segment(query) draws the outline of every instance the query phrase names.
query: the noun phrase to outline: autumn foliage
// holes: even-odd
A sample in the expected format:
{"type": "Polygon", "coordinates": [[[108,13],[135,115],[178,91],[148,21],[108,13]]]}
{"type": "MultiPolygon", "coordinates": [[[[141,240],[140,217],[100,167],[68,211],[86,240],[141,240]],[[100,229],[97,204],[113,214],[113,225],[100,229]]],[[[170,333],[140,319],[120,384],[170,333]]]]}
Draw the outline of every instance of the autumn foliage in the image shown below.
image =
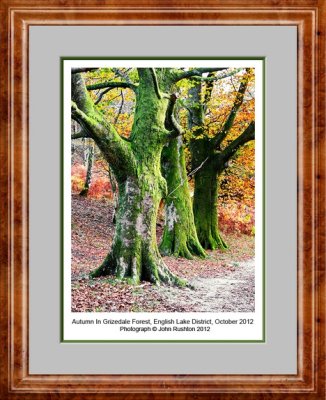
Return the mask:
{"type": "Polygon", "coordinates": [[[239,155],[236,159],[232,161],[228,169],[224,171],[220,178],[219,203],[218,211],[219,215],[219,225],[221,230],[226,233],[236,232],[251,235],[255,235],[255,187],[254,164],[254,142],[252,142],[240,150],[239,155]]]}
{"type": "MultiPolygon", "coordinates": [[[[113,199],[113,194],[108,176],[105,175],[105,170],[101,170],[101,164],[96,163],[93,168],[91,185],[88,193],[88,197],[96,199],[102,199],[104,198],[109,199],[113,199]]],[[[76,194],[80,193],[83,188],[86,177],[86,166],[79,164],[73,164],[71,171],[71,185],[72,193],[76,194]]]]}

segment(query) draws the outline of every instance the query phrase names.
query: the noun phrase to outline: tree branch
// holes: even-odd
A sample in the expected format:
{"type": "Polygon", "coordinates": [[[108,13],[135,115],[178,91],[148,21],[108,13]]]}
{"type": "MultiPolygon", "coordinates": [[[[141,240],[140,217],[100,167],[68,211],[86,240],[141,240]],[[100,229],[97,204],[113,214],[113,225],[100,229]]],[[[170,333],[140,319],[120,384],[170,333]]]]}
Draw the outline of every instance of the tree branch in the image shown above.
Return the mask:
{"type": "Polygon", "coordinates": [[[107,88],[105,89],[99,94],[94,103],[96,105],[100,103],[104,95],[110,91],[114,89],[115,88],[107,88]]]}
{"type": "Polygon", "coordinates": [[[89,138],[89,136],[87,130],[86,130],[82,128],[79,132],[73,133],[71,134],[71,138],[72,140],[76,139],[85,138],[89,138]]]}
{"type": "Polygon", "coordinates": [[[208,106],[208,102],[210,101],[214,85],[214,81],[216,80],[216,77],[213,72],[208,75],[208,78],[213,78],[213,80],[211,80],[207,81],[204,94],[204,99],[203,106],[204,112],[205,114],[208,106]]]}
{"type": "Polygon", "coordinates": [[[196,76],[201,77],[203,73],[215,72],[229,69],[227,68],[196,68],[186,71],[181,71],[175,72],[173,80],[174,84],[175,83],[183,79],[187,78],[196,77],[196,76]]]}
{"type": "Polygon", "coordinates": [[[252,121],[239,137],[238,137],[229,144],[223,151],[220,155],[222,159],[223,165],[236,153],[238,149],[246,143],[250,141],[255,139],[255,121],[252,121]]]}
{"type": "Polygon", "coordinates": [[[82,128],[86,129],[89,135],[96,143],[106,160],[111,166],[118,180],[124,180],[130,174],[136,173],[135,158],[131,149],[130,143],[122,139],[115,129],[96,108],[88,93],[83,79],[79,73],[72,75],[72,95],[71,112],[72,118],[78,121],[82,128]]]}
{"type": "Polygon", "coordinates": [[[100,68],[72,68],[71,71],[72,74],[80,73],[85,72],[90,72],[98,69],[100,68]]]}
{"type": "Polygon", "coordinates": [[[119,109],[114,122],[115,122],[115,124],[117,123],[120,115],[122,111],[124,104],[124,97],[122,89],[120,93],[121,99],[121,101],[119,109]]]}
{"type": "Polygon", "coordinates": [[[87,90],[93,90],[109,88],[113,89],[116,88],[128,88],[134,91],[138,90],[137,89],[137,85],[131,83],[125,82],[120,82],[106,81],[104,82],[103,82],[95,84],[87,85],[87,90]]]}
{"type": "Polygon", "coordinates": [[[244,96],[244,94],[247,88],[249,78],[249,74],[247,73],[242,79],[232,108],[226,121],[220,130],[217,134],[214,141],[214,145],[216,148],[220,148],[219,147],[232,127],[237,113],[243,102],[244,96]]]}
{"type": "Polygon", "coordinates": [[[158,81],[155,70],[155,68],[149,68],[151,72],[153,80],[154,87],[156,94],[158,98],[158,99],[162,99],[162,94],[161,94],[159,86],[158,81]]]}
{"type": "MultiPolygon", "coordinates": [[[[88,117],[86,113],[85,113],[80,109],[79,109],[77,105],[73,100],[71,103],[71,118],[77,122],[78,122],[82,129],[81,132],[85,132],[86,131],[88,132],[92,130],[92,126],[94,123],[91,118],[88,117]]],[[[87,132],[88,137],[90,137],[90,136],[87,132]]],[[[80,133],[79,131],[76,135],[80,133]]],[[[85,136],[80,136],[83,137],[85,136]]]]}
{"type": "Polygon", "coordinates": [[[112,68],[112,69],[115,73],[118,76],[122,78],[128,83],[132,83],[130,79],[130,78],[127,73],[130,69],[128,69],[125,71],[122,70],[118,68],[112,68]]]}
{"type": "Polygon", "coordinates": [[[226,71],[223,73],[216,75],[211,75],[211,72],[207,77],[199,76],[195,76],[191,79],[198,80],[204,82],[214,82],[219,80],[224,79],[228,77],[231,77],[236,74],[243,70],[243,68],[238,68],[231,71],[226,71]]]}
{"type": "Polygon", "coordinates": [[[170,138],[174,138],[178,136],[182,135],[183,131],[182,128],[177,121],[174,115],[174,111],[177,99],[177,95],[175,94],[171,94],[166,113],[165,122],[165,128],[171,133],[167,136],[170,138]]]}

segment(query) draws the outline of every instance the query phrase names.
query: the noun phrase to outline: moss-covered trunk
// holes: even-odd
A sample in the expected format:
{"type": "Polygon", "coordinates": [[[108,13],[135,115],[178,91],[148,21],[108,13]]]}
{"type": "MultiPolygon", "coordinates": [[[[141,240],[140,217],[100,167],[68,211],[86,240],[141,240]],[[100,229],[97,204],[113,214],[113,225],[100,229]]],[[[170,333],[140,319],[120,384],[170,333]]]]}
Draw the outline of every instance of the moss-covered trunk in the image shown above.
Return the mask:
{"type": "Polygon", "coordinates": [[[222,167],[218,165],[218,159],[217,155],[212,147],[208,138],[194,140],[191,145],[192,159],[192,169],[198,168],[195,177],[193,208],[195,222],[198,238],[204,249],[225,249],[228,247],[220,235],[218,224],[218,174],[222,167]]]}
{"type": "Polygon", "coordinates": [[[191,259],[193,255],[205,257],[205,252],[198,240],[194,220],[192,208],[192,201],[190,195],[185,162],[185,155],[181,135],[179,137],[171,140],[163,150],[162,155],[162,171],[167,183],[168,195],[165,200],[165,222],[163,235],[160,247],[161,254],[166,255],[172,255],[191,259]]]}
{"type": "Polygon", "coordinates": [[[218,181],[216,171],[208,166],[207,168],[204,168],[196,174],[195,179],[194,204],[193,202],[195,221],[198,237],[200,242],[205,249],[214,249],[218,248],[225,249],[228,247],[222,238],[218,226],[218,214],[217,210],[218,202],[218,181]]]}
{"type": "Polygon", "coordinates": [[[161,196],[161,190],[156,184],[154,179],[147,180],[143,177],[139,179],[131,177],[119,185],[119,202],[118,211],[116,217],[116,229],[114,239],[111,250],[101,266],[91,275],[94,277],[102,275],[113,274],[119,279],[125,278],[129,278],[132,282],[137,283],[142,280],[150,281],[157,284],[161,282],[173,284],[183,283],[167,269],[159,253],[156,241],[156,219],[158,207],[161,196]]]}
{"type": "MultiPolygon", "coordinates": [[[[119,186],[119,194],[118,209],[116,217],[116,229],[111,251],[98,269],[92,273],[93,277],[109,274],[115,274],[119,279],[128,278],[135,283],[144,280],[157,284],[164,283],[184,285],[183,281],[170,272],[160,255],[156,239],[156,222],[158,209],[160,201],[166,194],[166,183],[161,174],[160,162],[162,149],[168,133],[165,129],[165,117],[169,99],[160,95],[157,85],[153,85],[153,71],[143,68],[139,68],[139,85],[133,126],[130,138],[127,144],[131,152],[130,159],[133,160],[129,168],[127,158],[122,166],[127,170],[123,175],[113,162],[111,152],[106,160],[111,164],[119,186]]],[[[104,156],[107,143],[104,142],[102,146],[104,156]]]]}

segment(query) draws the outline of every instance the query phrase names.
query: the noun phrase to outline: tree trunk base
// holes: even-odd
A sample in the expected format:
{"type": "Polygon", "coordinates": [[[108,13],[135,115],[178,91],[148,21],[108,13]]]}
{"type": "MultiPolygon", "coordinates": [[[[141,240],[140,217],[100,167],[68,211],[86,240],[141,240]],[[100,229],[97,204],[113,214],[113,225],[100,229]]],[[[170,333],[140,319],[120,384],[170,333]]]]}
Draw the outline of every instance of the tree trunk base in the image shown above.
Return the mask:
{"type": "Polygon", "coordinates": [[[171,272],[159,255],[147,254],[146,259],[142,259],[141,256],[135,256],[130,258],[127,263],[123,256],[118,259],[110,252],[100,267],[99,267],[88,275],[91,279],[109,275],[114,275],[119,280],[126,279],[131,284],[139,284],[141,280],[144,281],[148,281],[158,286],[162,284],[181,287],[189,286],[186,280],[178,277],[171,272]]]}
{"type": "Polygon", "coordinates": [[[91,278],[108,275],[112,275],[119,279],[126,279],[129,283],[137,284],[141,281],[147,281],[157,285],[163,284],[181,286],[187,286],[186,281],[174,275],[168,268],[161,257],[157,246],[156,237],[156,220],[158,207],[161,195],[160,188],[156,186],[157,182],[152,180],[152,175],[143,175],[148,177],[148,181],[144,181],[144,179],[140,182],[134,178],[128,179],[119,186],[119,205],[117,215],[117,220],[114,239],[111,250],[100,267],[90,274],[91,278]]]}
{"type": "Polygon", "coordinates": [[[88,195],[88,193],[89,189],[84,189],[78,194],[83,197],[87,197],[88,195]]]}
{"type": "Polygon", "coordinates": [[[219,233],[217,233],[213,235],[214,234],[197,235],[199,236],[199,240],[203,248],[207,250],[214,250],[219,249],[224,250],[228,249],[228,246],[223,239],[219,233]]]}
{"type": "Polygon", "coordinates": [[[159,248],[162,256],[168,256],[181,257],[192,260],[195,257],[206,258],[207,255],[204,250],[197,238],[191,237],[190,238],[186,232],[182,235],[179,235],[177,238],[173,237],[172,239],[171,235],[164,235],[161,243],[159,248]]]}

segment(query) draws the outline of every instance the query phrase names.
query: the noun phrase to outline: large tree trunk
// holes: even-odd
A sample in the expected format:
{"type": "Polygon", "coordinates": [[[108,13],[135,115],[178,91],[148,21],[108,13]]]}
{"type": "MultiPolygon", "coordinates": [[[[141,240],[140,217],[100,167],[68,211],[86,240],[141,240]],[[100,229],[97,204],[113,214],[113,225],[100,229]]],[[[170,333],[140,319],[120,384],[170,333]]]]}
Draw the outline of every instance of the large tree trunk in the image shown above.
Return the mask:
{"type": "Polygon", "coordinates": [[[194,222],[194,219],[185,163],[185,157],[181,135],[179,137],[171,140],[163,150],[162,155],[162,171],[167,183],[168,190],[168,194],[165,200],[165,223],[163,235],[160,247],[161,254],[166,255],[172,255],[192,259],[194,255],[201,257],[205,257],[205,251],[199,243],[194,222]]]}
{"type": "Polygon", "coordinates": [[[153,72],[149,69],[139,69],[140,84],[138,90],[134,122],[130,139],[127,145],[131,152],[129,157],[122,156],[125,162],[120,166],[126,171],[122,173],[117,167],[117,161],[114,154],[107,152],[108,142],[99,140],[98,145],[111,165],[119,186],[119,204],[116,219],[116,230],[111,250],[101,266],[90,275],[94,277],[110,274],[114,274],[118,279],[127,278],[136,283],[142,280],[146,280],[156,284],[165,283],[183,286],[185,282],[170,272],[160,255],[156,239],[156,223],[158,208],[160,201],[166,194],[166,183],[161,174],[160,164],[162,148],[167,139],[167,132],[164,124],[169,98],[161,96],[156,85],[153,85],[153,72]]]}
{"type": "Polygon", "coordinates": [[[218,165],[218,160],[216,155],[210,145],[209,139],[197,139],[191,144],[192,158],[192,169],[199,168],[195,175],[195,184],[193,206],[194,217],[198,238],[204,249],[226,249],[227,245],[222,238],[219,231],[218,222],[218,174],[222,167],[218,165]]]}
{"type": "Polygon", "coordinates": [[[110,252],[100,267],[92,273],[92,277],[110,274],[114,275],[119,279],[128,278],[134,283],[139,283],[140,280],[145,280],[157,284],[161,282],[172,284],[182,284],[182,281],[171,273],[165,265],[159,253],[156,241],[156,218],[159,204],[161,197],[161,190],[153,178],[147,179],[143,174],[139,179],[131,177],[119,185],[119,204],[116,219],[116,229],[113,244],[110,252]]]}

